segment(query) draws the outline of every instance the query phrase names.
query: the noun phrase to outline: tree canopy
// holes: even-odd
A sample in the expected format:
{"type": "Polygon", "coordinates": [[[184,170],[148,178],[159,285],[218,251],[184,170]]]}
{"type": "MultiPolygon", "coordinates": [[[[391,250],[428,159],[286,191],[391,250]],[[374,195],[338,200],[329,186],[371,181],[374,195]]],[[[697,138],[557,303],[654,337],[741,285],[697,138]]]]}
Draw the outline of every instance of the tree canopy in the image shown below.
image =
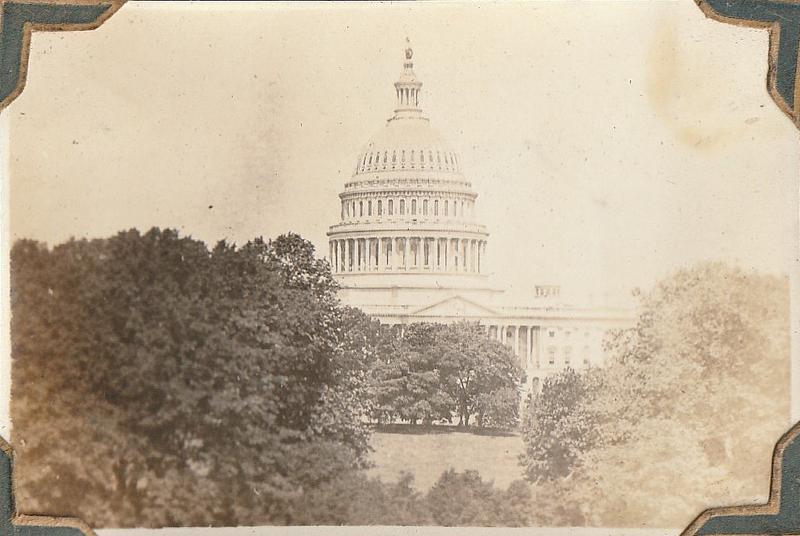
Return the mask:
{"type": "Polygon", "coordinates": [[[579,373],[568,371],[545,381],[541,393],[530,401],[522,430],[527,449],[521,460],[529,480],[537,482],[536,495],[559,497],[559,502],[541,510],[550,524],[590,524],[606,526],[684,526],[706,505],[762,499],[767,490],[772,444],[788,425],[789,309],[788,281],[783,277],[750,273],[719,263],[703,263],[668,276],[649,292],[639,294],[640,308],[634,327],[614,332],[607,340],[608,366],[579,373]]]}
{"type": "Polygon", "coordinates": [[[407,326],[402,337],[392,339],[390,343],[379,350],[382,359],[375,361],[371,372],[373,397],[375,401],[374,416],[381,421],[405,420],[414,423],[419,421],[429,423],[436,419],[451,419],[454,414],[461,424],[469,427],[471,418],[477,417],[479,426],[511,427],[517,423],[520,398],[518,389],[522,372],[511,350],[498,342],[488,338],[483,328],[476,323],[460,322],[449,325],[433,324],[412,324],[407,326]]]}
{"type": "Polygon", "coordinates": [[[78,514],[94,526],[142,524],[142,512],[147,511],[151,525],[275,522],[284,503],[311,487],[365,463],[368,435],[365,373],[375,356],[371,344],[379,328],[362,313],[341,306],[335,297],[336,286],[326,262],[314,258],[312,245],[295,234],[269,241],[255,240],[240,247],[222,242],[209,251],[204,243],[157,228],[145,234],[128,230],[109,239],[72,241],[50,249],[31,241],[19,241],[12,249],[13,442],[17,452],[20,501],[31,510],[78,514]]]}

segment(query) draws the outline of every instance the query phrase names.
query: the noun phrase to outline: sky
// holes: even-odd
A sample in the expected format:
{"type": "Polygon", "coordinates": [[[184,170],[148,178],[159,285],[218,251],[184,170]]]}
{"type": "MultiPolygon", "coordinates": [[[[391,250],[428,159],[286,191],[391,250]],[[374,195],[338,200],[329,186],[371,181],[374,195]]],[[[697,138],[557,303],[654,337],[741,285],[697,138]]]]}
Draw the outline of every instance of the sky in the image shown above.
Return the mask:
{"type": "Polygon", "coordinates": [[[718,23],[705,18],[692,1],[589,3],[423,3],[338,5],[129,3],[96,31],[33,34],[27,88],[9,108],[11,238],[34,238],[52,245],[74,237],[106,237],[126,228],[170,227],[211,244],[222,239],[240,243],[293,230],[313,241],[321,255],[328,251],[325,232],[339,218],[338,194],[349,179],[357,153],[391,114],[407,36],[414,49],[415,72],[423,82],[421,106],[459,154],[463,169],[479,195],[476,211],[490,232],[488,254],[495,284],[526,293],[536,284],[561,284],[566,293],[615,301],[675,270],[703,260],[723,260],[762,272],[788,272],[797,231],[799,148],[794,127],[772,102],[765,88],[768,32],[718,23]]]}

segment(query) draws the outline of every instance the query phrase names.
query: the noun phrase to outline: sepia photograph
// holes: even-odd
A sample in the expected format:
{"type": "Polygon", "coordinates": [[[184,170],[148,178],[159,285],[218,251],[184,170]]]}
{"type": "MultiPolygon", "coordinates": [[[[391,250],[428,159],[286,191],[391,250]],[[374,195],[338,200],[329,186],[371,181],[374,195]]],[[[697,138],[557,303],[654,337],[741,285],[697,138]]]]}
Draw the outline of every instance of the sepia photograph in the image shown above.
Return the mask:
{"type": "Polygon", "coordinates": [[[7,226],[3,242],[9,269],[8,405],[17,508],[24,513],[77,517],[93,528],[285,526],[606,527],[675,535],[707,507],[766,502],[774,443],[790,425],[790,278],[796,245],[800,151],[795,127],[772,102],[765,86],[769,37],[765,30],[719,24],[688,1],[332,3],[130,1],[94,31],[33,33],[25,91],[2,112],[7,226]]]}

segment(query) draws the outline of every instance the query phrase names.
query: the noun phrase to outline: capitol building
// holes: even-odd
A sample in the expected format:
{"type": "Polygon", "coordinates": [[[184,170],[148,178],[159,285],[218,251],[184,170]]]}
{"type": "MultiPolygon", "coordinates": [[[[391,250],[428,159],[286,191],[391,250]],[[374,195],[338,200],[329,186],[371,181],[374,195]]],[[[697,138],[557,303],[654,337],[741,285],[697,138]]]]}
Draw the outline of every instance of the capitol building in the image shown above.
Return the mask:
{"type": "Polygon", "coordinates": [[[477,322],[486,327],[488,334],[511,347],[526,372],[529,388],[537,389],[544,377],[567,367],[578,369],[603,363],[602,339],[607,329],[629,325],[633,317],[630,310],[565,305],[558,285],[532,285],[530,299],[510,295],[490,283],[487,269],[491,254],[489,230],[476,215],[477,194],[457,153],[433,127],[420,106],[422,83],[413,72],[412,49],[406,50],[402,73],[394,85],[396,104],[393,115],[359,152],[351,177],[340,194],[341,209],[340,220],[329,228],[329,259],[340,287],[339,296],[343,303],[358,308],[386,325],[399,326],[417,322],[448,323],[463,320],[477,322]]]}

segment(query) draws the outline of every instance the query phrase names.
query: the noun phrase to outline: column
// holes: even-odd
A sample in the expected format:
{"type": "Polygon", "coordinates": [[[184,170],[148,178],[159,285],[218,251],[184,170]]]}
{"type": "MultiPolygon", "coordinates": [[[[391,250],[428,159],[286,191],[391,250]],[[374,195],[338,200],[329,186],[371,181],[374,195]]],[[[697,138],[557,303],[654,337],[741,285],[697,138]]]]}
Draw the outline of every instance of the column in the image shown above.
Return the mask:
{"type": "Polygon", "coordinates": [[[361,240],[361,254],[360,258],[361,264],[361,270],[366,272],[368,263],[369,251],[369,240],[365,238],[361,240]]]}
{"type": "Polygon", "coordinates": [[[460,265],[460,247],[459,240],[457,237],[453,242],[453,250],[454,255],[453,262],[453,271],[459,271],[460,265]]]}
{"type": "Polygon", "coordinates": [[[382,251],[381,244],[384,239],[380,237],[376,239],[376,270],[381,271],[386,264],[382,261],[382,254],[381,256],[382,251]]]}
{"type": "Polygon", "coordinates": [[[404,257],[403,261],[405,271],[406,270],[408,270],[410,266],[409,257],[410,259],[410,249],[409,238],[407,237],[405,238],[404,239],[404,257]]]}
{"type": "Polygon", "coordinates": [[[470,239],[467,243],[468,252],[467,259],[467,272],[474,272],[473,266],[474,258],[474,241],[470,239]]]}
{"type": "Polygon", "coordinates": [[[542,326],[538,326],[538,328],[536,331],[536,354],[534,358],[534,362],[537,369],[542,367],[543,345],[543,339],[544,339],[542,326]]]}
{"type": "Polygon", "coordinates": [[[532,336],[531,332],[533,328],[532,326],[527,326],[527,333],[526,350],[525,363],[526,367],[529,367],[531,362],[532,346],[532,336]]]}
{"type": "Polygon", "coordinates": [[[514,354],[519,357],[520,354],[519,349],[519,344],[520,338],[519,333],[520,327],[521,326],[518,325],[514,326],[514,343],[513,341],[514,354]]]}
{"type": "Polygon", "coordinates": [[[351,250],[350,239],[345,239],[345,271],[352,271],[352,265],[350,261],[351,259],[351,250]]]}
{"type": "Polygon", "coordinates": [[[441,270],[440,247],[440,238],[436,237],[434,240],[434,270],[438,271],[441,270]]]}
{"type": "Polygon", "coordinates": [[[369,238],[368,241],[369,245],[368,249],[369,255],[369,259],[368,263],[370,271],[377,270],[378,263],[374,252],[376,252],[378,247],[378,239],[374,238],[369,238]]]}
{"type": "Polygon", "coordinates": [[[390,259],[391,269],[394,272],[397,268],[398,264],[399,238],[393,237],[389,239],[392,246],[390,259]]]}

